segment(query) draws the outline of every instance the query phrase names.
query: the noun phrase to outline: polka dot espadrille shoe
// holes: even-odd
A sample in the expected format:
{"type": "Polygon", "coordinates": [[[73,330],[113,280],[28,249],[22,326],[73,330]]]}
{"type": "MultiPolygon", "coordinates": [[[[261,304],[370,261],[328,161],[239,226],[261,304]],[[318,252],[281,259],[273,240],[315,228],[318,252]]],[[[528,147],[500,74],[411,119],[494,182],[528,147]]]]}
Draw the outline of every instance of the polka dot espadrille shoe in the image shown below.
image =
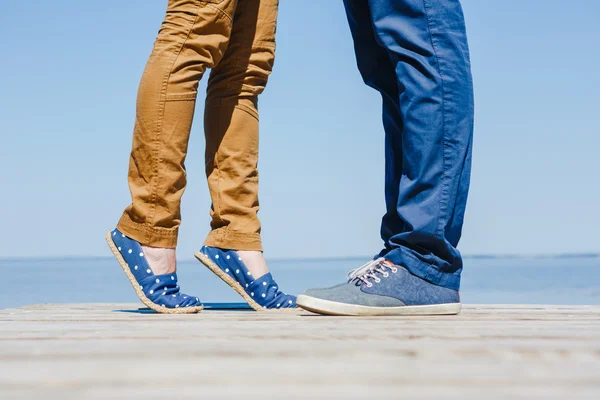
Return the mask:
{"type": "Polygon", "coordinates": [[[195,253],[195,257],[214,273],[241,295],[253,309],[257,311],[280,310],[298,310],[296,303],[296,297],[282,292],[278,288],[278,286],[270,272],[256,279],[252,275],[239,256],[236,251],[203,246],[199,251],[195,253]]]}
{"type": "Polygon", "coordinates": [[[154,275],[143,253],[141,245],[136,241],[126,236],[116,229],[106,234],[106,239],[109,246],[143,304],[158,313],[181,314],[197,313],[203,309],[203,305],[197,297],[181,293],[177,281],[177,274],[154,275]]]}

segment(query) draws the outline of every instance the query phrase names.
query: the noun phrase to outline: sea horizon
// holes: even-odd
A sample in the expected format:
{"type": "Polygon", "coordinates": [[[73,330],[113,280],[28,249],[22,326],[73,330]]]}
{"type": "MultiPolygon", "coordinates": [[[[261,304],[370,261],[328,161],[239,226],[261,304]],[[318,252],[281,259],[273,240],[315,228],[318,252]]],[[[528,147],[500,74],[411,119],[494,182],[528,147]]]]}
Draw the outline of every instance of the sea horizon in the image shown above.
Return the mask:
{"type": "MultiPolygon", "coordinates": [[[[540,255],[465,255],[461,282],[461,301],[466,304],[526,304],[591,305],[600,304],[600,255],[593,253],[565,253],[540,255]]],[[[64,256],[60,257],[34,257],[0,258],[0,273],[10,277],[10,283],[0,294],[0,309],[43,303],[140,303],[114,258],[109,256],[64,256]]],[[[267,258],[270,269],[282,289],[293,294],[299,294],[309,288],[333,286],[344,281],[348,271],[365,263],[371,256],[349,256],[334,258],[294,258],[287,259],[267,258]]],[[[178,275],[184,292],[199,296],[204,303],[234,303],[242,301],[241,297],[194,258],[178,259],[178,275]]]]}
{"type": "MultiPolygon", "coordinates": [[[[600,258],[600,252],[577,252],[575,253],[552,253],[530,254],[509,253],[503,254],[462,254],[463,259],[557,259],[580,258],[600,258]]],[[[96,260],[115,259],[110,255],[96,255],[92,256],[74,255],[57,255],[55,256],[10,256],[0,257],[0,262],[7,261],[23,261],[30,260],[35,261],[46,260],[51,261],[58,260],[96,260]]],[[[343,260],[369,260],[373,256],[365,255],[349,255],[347,256],[302,257],[266,257],[267,261],[271,262],[304,261],[320,261],[343,260]]],[[[184,258],[178,257],[177,261],[182,262],[196,261],[194,257],[186,257],[184,258]]]]}

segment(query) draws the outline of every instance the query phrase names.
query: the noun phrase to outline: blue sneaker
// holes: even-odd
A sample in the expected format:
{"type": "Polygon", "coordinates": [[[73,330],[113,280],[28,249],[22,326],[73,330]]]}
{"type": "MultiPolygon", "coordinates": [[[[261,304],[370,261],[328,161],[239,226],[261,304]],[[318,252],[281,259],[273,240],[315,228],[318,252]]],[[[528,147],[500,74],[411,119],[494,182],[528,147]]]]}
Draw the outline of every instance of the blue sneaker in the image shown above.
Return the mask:
{"type": "Polygon", "coordinates": [[[143,304],[159,313],[183,314],[196,313],[202,310],[203,306],[197,297],[181,293],[177,281],[177,274],[154,275],[144,256],[141,246],[137,241],[131,239],[116,229],[106,234],[106,239],[109,246],[143,304]]]}
{"type": "Polygon", "coordinates": [[[413,275],[404,267],[391,264],[383,258],[379,258],[349,272],[347,277],[349,282],[325,289],[315,289],[309,290],[304,294],[298,296],[297,303],[299,307],[312,312],[329,315],[373,316],[382,315],[438,315],[457,314],[462,310],[458,291],[438,286],[413,275]]]}
{"type": "Polygon", "coordinates": [[[280,291],[270,272],[256,279],[252,275],[242,261],[236,251],[204,246],[199,251],[195,253],[195,257],[214,273],[241,295],[254,310],[259,311],[270,310],[297,309],[295,296],[289,295],[280,291]]]}

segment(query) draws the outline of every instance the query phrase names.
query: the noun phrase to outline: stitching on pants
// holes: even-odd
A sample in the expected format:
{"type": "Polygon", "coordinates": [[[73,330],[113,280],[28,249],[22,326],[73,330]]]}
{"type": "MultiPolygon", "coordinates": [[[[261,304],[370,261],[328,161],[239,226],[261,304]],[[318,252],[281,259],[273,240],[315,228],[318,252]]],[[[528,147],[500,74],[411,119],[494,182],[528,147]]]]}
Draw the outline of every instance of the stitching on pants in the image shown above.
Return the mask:
{"type": "Polygon", "coordinates": [[[446,102],[445,78],[442,73],[440,57],[435,45],[435,41],[432,32],[431,25],[431,21],[429,16],[430,8],[427,4],[427,0],[423,0],[424,12],[427,24],[428,31],[432,47],[437,63],[436,69],[440,76],[442,92],[442,122],[443,126],[442,149],[443,168],[442,181],[442,190],[440,198],[440,203],[438,213],[438,218],[436,230],[440,238],[444,238],[444,233],[441,229],[442,215],[442,209],[445,213],[447,207],[448,187],[448,178],[447,174],[448,166],[448,161],[446,155],[447,139],[446,116],[447,111],[446,102]]]}
{"type": "Polygon", "coordinates": [[[230,27],[233,23],[233,18],[223,10],[219,7],[212,3],[209,3],[205,2],[205,5],[210,8],[211,8],[216,11],[228,20],[230,24],[230,27]]]}
{"type": "MultiPolygon", "coordinates": [[[[217,204],[214,206],[215,210],[218,220],[222,222],[220,204],[221,206],[221,193],[220,188],[221,178],[219,162],[218,158],[219,156],[219,150],[218,146],[215,150],[214,160],[216,169],[217,170],[216,195],[217,204]]],[[[216,127],[215,129],[218,134],[220,132],[221,122],[221,101],[219,98],[219,104],[216,108],[218,109],[217,116],[216,127]]],[[[218,243],[220,244],[220,240],[218,243]]]]}
{"type": "Polygon", "coordinates": [[[237,104],[234,108],[245,112],[254,118],[258,120],[259,118],[256,111],[249,107],[242,104],[237,104]]]}
{"type": "Polygon", "coordinates": [[[166,101],[170,102],[171,101],[191,101],[196,100],[197,95],[197,91],[192,93],[178,94],[167,94],[166,97],[166,101]]]}
{"type": "MultiPolygon", "coordinates": [[[[188,27],[186,38],[182,41],[178,51],[175,53],[170,66],[165,73],[162,84],[161,93],[161,102],[159,111],[159,115],[157,123],[157,132],[155,142],[155,155],[154,159],[156,163],[154,169],[156,178],[152,193],[150,214],[147,223],[149,229],[152,229],[156,208],[156,198],[160,180],[159,168],[162,162],[161,153],[162,146],[160,146],[160,142],[163,124],[164,114],[167,101],[166,99],[167,95],[168,82],[170,78],[174,64],[178,58],[190,35],[194,25],[196,24],[199,14],[199,9],[200,5],[197,5],[195,11],[195,17],[190,23],[188,27]]],[[[147,237],[146,240],[149,241],[151,237],[147,237]]]]}

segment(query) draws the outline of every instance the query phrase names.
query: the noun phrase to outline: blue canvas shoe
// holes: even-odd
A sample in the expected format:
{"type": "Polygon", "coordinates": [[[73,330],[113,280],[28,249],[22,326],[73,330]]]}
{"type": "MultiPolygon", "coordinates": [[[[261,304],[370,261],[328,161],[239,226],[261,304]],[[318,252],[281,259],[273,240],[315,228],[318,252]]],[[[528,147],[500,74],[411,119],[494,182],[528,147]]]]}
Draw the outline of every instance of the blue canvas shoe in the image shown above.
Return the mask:
{"type": "Polygon", "coordinates": [[[177,281],[177,274],[154,275],[144,255],[140,244],[136,241],[131,239],[116,229],[106,234],[106,239],[109,246],[143,304],[159,313],[183,314],[196,313],[202,310],[202,304],[197,297],[181,293],[177,281]]]}
{"type": "Polygon", "coordinates": [[[256,279],[252,275],[242,261],[236,251],[204,246],[199,251],[195,253],[195,257],[214,273],[241,295],[248,304],[256,311],[272,310],[297,310],[296,301],[296,297],[282,292],[270,273],[268,273],[256,279]]]}
{"type": "Polygon", "coordinates": [[[299,296],[297,300],[298,306],[312,312],[329,315],[371,316],[386,315],[436,315],[457,314],[462,310],[458,291],[434,285],[412,274],[403,267],[391,264],[383,258],[379,258],[349,272],[347,277],[349,282],[325,289],[312,289],[299,296]]]}

